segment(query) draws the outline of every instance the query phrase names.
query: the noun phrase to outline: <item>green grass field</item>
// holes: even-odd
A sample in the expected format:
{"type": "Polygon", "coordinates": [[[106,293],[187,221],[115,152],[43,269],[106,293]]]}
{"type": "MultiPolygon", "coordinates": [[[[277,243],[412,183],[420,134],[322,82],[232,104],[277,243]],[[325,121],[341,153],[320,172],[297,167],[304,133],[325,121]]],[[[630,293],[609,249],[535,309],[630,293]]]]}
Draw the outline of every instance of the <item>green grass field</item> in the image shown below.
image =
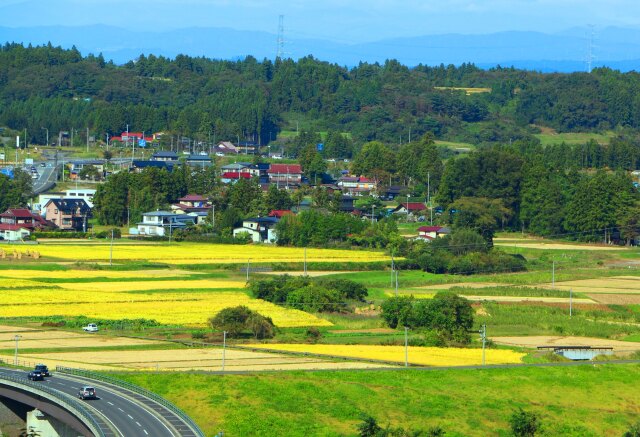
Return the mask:
{"type": "Polygon", "coordinates": [[[246,375],[169,374],[127,374],[118,376],[147,388],[169,399],[187,412],[210,436],[222,431],[229,436],[267,436],[276,435],[299,436],[355,436],[362,414],[372,415],[382,425],[400,426],[417,431],[440,425],[448,436],[510,436],[508,419],[517,407],[540,414],[544,435],[583,436],[621,435],[638,417],[640,394],[632,382],[640,377],[640,365],[591,365],[560,367],[426,371],[407,370],[391,371],[295,372],[246,375]]]}
{"type": "Polygon", "coordinates": [[[574,145],[587,143],[588,141],[592,139],[601,144],[608,145],[615,132],[610,131],[603,133],[563,133],[547,132],[534,135],[538,138],[543,146],[562,143],[574,145]]]}

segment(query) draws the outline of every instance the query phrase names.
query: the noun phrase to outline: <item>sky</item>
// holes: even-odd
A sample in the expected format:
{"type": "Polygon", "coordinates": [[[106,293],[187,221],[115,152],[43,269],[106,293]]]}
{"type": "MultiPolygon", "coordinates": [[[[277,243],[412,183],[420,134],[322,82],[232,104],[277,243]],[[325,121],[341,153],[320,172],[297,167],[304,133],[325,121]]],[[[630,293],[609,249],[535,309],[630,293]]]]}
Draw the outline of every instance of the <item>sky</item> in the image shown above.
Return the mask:
{"type": "Polygon", "coordinates": [[[476,34],[510,30],[534,30],[549,33],[559,32],[571,28],[592,25],[602,28],[609,26],[640,27],[640,2],[635,0],[344,0],[53,0],[0,0],[0,27],[26,27],[48,25],[64,25],[73,26],[103,24],[146,30],[197,27],[226,27],[242,30],[259,30],[277,34],[279,14],[284,16],[284,36],[294,38],[328,39],[345,43],[357,43],[399,37],[452,33],[476,34]]]}

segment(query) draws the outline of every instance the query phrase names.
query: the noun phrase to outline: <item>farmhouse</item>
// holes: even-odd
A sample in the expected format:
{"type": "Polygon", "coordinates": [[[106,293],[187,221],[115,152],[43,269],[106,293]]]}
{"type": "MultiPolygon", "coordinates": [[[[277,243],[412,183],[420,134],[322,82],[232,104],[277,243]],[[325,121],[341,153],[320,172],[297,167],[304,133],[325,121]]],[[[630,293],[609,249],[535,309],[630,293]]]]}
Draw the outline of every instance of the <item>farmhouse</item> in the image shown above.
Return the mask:
{"type": "Polygon", "coordinates": [[[258,218],[247,219],[243,221],[242,227],[235,228],[233,231],[233,236],[236,237],[245,233],[250,235],[253,242],[268,243],[272,243],[277,241],[277,238],[275,230],[275,226],[279,220],[277,217],[260,217],[258,218]]]}
{"type": "Polygon", "coordinates": [[[139,235],[162,236],[169,236],[177,229],[185,229],[188,225],[193,224],[196,218],[192,216],[184,214],[178,214],[168,211],[155,211],[142,214],[143,218],[142,222],[137,223],[137,230],[139,235]]]}
{"type": "Polygon", "coordinates": [[[22,241],[30,236],[30,230],[20,225],[14,225],[10,224],[0,223],[0,240],[9,241],[22,241]]]}
{"type": "Polygon", "coordinates": [[[443,237],[451,232],[448,227],[434,226],[423,226],[418,229],[418,238],[424,238],[429,240],[437,238],[443,237]]]}
{"type": "Polygon", "coordinates": [[[91,214],[91,209],[84,199],[50,199],[44,206],[45,216],[46,220],[52,222],[61,230],[83,231],[86,232],[87,228],[88,220],[91,214]]]}

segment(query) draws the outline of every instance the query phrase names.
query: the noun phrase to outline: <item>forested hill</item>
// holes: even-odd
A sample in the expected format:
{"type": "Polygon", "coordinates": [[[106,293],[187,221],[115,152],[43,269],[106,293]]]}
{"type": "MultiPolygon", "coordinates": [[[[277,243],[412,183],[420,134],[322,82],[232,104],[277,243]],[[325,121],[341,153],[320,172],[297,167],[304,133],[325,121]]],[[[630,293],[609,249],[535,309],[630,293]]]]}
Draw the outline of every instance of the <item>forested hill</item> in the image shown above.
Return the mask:
{"type": "Polygon", "coordinates": [[[299,60],[259,61],[250,57],[237,62],[178,56],[174,60],[150,55],[118,67],[99,56],[83,56],[76,49],[66,50],[50,46],[28,47],[8,43],[0,49],[0,125],[16,129],[27,128],[31,142],[44,143],[44,125],[52,132],[88,126],[98,135],[120,133],[126,126],[139,131],[165,131],[205,139],[214,131],[218,139],[254,138],[266,143],[294,120],[303,119],[313,130],[349,132],[357,143],[374,140],[397,143],[411,133],[415,138],[430,130],[440,139],[472,142],[476,144],[513,141],[531,136],[533,124],[548,126],[560,131],[584,131],[625,126],[636,128],[640,126],[640,76],[636,73],[622,73],[608,69],[596,69],[592,73],[548,74],[501,68],[483,70],[471,65],[408,68],[391,59],[383,64],[361,64],[351,69],[305,57],[299,60]],[[489,92],[468,92],[451,88],[487,88],[489,92]]]}

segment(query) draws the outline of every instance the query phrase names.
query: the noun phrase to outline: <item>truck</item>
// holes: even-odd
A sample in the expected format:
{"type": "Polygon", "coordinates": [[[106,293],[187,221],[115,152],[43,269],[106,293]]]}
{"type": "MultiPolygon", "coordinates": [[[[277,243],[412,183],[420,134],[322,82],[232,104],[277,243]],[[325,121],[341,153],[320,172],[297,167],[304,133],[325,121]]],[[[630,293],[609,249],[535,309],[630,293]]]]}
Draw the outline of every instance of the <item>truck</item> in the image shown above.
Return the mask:
{"type": "Polygon", "coordinates": [[[93,323],[90,323],[86,325],[88,326],[82,327],[83,331],[88,332],[96,332],[98,331],[98,327],[97,324],[93,323]]]}

